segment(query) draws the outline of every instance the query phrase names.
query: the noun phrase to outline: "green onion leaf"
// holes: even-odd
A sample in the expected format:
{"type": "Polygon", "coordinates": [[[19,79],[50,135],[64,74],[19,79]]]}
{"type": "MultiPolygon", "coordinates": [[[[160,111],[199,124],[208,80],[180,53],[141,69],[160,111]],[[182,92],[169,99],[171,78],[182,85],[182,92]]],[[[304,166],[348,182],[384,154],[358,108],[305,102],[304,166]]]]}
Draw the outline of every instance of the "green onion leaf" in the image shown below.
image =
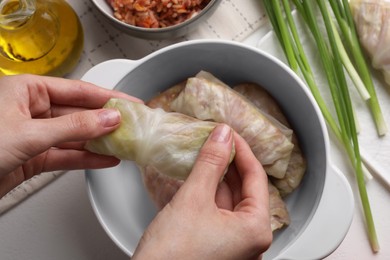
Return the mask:
{"type": "MultiPolygon", "coordinates": [[[[368,170],[362,163],[357,135],[358,131],[356,117],[350,95],[344,71],[345,68],[363,99],[368,101],[373,108],[378,104],[375,93],[367,86],[367,77],[360,78],[361,70],[357,70],[353,65],[346,51],[336,27],[332,20],[332,16],[327,5],[324,0],[311,1],[299,0],[293,0],[296,9],[309,29],[314,39],[328,83],[337,117],[337,121],[333,118],[316,85],[315,78],[301,43],[296,26],[292,17],[290,4],[288,0],[264,0],[264,5],[276,35],[291,67],[298,75],[303,76],[314,97],[317,102],[326,121],[338,140],[343,144],[351,163],[355,170],[361,200],[368,229],[368,234],[373,251],[378,252],[379,246],[367,193],[364,176],[369,176],[368,170]],[[317,20],[317,15],[321,15],[326,31],[322,33],[317,20]],[[316,12],[315,7],[319,7],[320,13],[316,12]]],[[[354,34],[350,28],[353,24],[349,10],[346,6],[346,0],[341,1],[330,0],[333,12],[336,18],[345,38],[345,33],[354,34]]],[[[359,45],[351,40],[356,38],[348,36],[350,40],[346,41],[352,46],[359,45]]],[[[376,116],[381,117],[380,110],[375,110],[376,116]]],[[[355,61],[361,59],[354,57],[355,61]]],[[[384,131],[383,125],[380,132],[384,131]]]]}

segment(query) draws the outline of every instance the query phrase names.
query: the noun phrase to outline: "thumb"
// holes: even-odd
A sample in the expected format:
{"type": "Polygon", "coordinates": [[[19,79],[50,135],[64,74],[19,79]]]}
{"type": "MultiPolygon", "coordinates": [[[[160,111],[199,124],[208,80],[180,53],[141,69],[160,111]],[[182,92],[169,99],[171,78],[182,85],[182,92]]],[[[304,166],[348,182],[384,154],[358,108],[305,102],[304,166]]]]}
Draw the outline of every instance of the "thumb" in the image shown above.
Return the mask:
{"type": "Polygon", "coordinates": [[[210,199],[214,200],[218,185],[228,166],[233,146],[233,132],[230,127],[224,124],[221,124],[216,126],[201,149],[196,161],[190,174],[183,185],[183,189],[187,191],[190,194],[197,194],[198,198],[210,199]]]}
{"type": "Polygon", "coordinates": [[[98,137],[107,134],[117,128],[120,123],[120,112],[115,109],[98,109],[96,110],[89,110],[73,113],[58,117],[47,119],[36,119],[30,120],[31,124],[28,130],[29,136],[33,141],[32,146],[35,146],[35,153],[39,153],[53,146],[66,142],[71,142],[84,141],[98,137]]]}

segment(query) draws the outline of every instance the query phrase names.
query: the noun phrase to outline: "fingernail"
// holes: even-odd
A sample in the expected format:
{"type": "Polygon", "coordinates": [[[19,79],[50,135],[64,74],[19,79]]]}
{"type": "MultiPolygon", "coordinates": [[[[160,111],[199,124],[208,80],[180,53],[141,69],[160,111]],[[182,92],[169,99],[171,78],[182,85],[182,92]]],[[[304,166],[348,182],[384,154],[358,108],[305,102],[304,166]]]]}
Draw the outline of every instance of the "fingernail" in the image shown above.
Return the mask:
{"type": "Polygon", "coordinates": [[[100,123],[105,127],[109,127],[114,126],[120,123],[120,114],[118,110],[114,109],[103,109],[99,114],[100,123]]]}
{"type": "Polygon", "coordinates": [[[214,130],[212,131],[211,138],[214,141],[223,143],[228,141],[230,139],[231,133],[231,129],[229,126],[222,124],[217,126],[216,126],[214,130]]]}

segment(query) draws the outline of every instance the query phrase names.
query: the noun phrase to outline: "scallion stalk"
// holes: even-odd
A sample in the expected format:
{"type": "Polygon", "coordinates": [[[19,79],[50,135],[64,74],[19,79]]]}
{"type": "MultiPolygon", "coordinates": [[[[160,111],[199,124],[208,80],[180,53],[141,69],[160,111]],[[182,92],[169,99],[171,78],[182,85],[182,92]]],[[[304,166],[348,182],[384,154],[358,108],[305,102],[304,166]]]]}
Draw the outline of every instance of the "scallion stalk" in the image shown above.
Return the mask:
{"type": "Polygon", "coordinates": [[[290,67],[294,70],[298,70],[298,65],[295,58],[294,57],[295,53],[292,46],[290,38],[290,34],[288,33],[288,29],[286,24],[284,23],[283,19],[282,11],[279,4],[277,2],[280,0],[272,0],[272,8],[274,9],[276,21],[279,25],[280,35],[282,42],[286,42],[285,47],[285,52],[287,56],[288,61],[289,59],[290,67]]]}
{"type": "Polygon", "coordinates": [[[346,125],[349,129],[349,134],[355,151],[356,161],[356,170],[359,192],[366,220],[371,246],[374,252],[379,251],[379,245],[376,233],[376,231],[372,215],[369,201],[361,167],[362,163],[361,162],[360,152],[356,129],[355,128],[354,117],[352,109],[351,98],[350,100],[348,89],[345,78],[339,51],[333,32],[332,23],[326,4],[323,0],[317,0],[325,25],[327,32],[333,55],[336,74],[339,81],[339,88],[340,100],[342,100],[344,106],[343,113],[343,120],[347,123],[346,125]]]}
{"type": "MultiPolygon", "coordinates": [[[[324,117],[337,139],[343,144],[352,165],[355,168],[354,162],[355,158],[353,148],[350,142],[343,140],[342,135],[337,123],[333,118],[327,106],[320,93],[315,81],[314,76],[301,43],[299,37],[291,12],[291,9],[288,0],[283,0],[283,4],[290,31],[291,31],[292,37],[284,36],[290,41],[287,43],[282,40],[281,33],[276,17],[276,13],[272,10],[276,10],[273,5],[279,2],[264,1],[264,5],[267,11],[271,23],[274,29],[275,34],[279,40],[285,53],[287,51],[285,47],[286,43],[293,47],[288,48],[293,49],[295,55],[286,55],[290,67],[299,75],[300,75],[298,68],[291,66],[291,64],[295,64],[298,63],[302,74],[319,106],[324,117]]],[[[363,164],[363,169],[364,175],[367,180],[371,179],[372,177],[368,169],[363,164]]],[[[303,11],[303,6],[298,2],[296,3],[300,5],[297,9],[303,11]]],[[[280,11],[278,15],[282,15],[280,11]]],[[[303,18],[307,21],[307,17],[303,18]]],[[[300,14],[305,16],[305,13],[300,14]]],[[[284,22],[282,19],[278,20],[284,22]]]]}
{"type": "MultiPolygon", "coordinates": [[[[313,4],[315,2],[300,0],[293,0],[297,10],[302,17],[309,28],[312,34],[319,52],[332,96],[338,120],[338,124],[334,118],[333,118],[320,94],[315,82],[313,73],[311,69],[300,41],[295,24],[291,15],[291,10],[288,0],[281,0],[284,8],[284,17],[278,0],[264,0],[265,7],[272,24],[274,31],[280,42],[286,55],[289,64],[299,64],[299,69],[295,67],[293,69],[299,76],[299,70],[304,78],[319,106],[323,114],[325,119],[337,138],[344,146],[351,162],[356,172],[356,177],[359,189],[359,192],[365,215],[368,228],[368,234],[373,250],[378,251],[379,247],[372,216],[364,180],[364,173],[365,167],[362,165],[358,141],[355,121],[355,117],[343,69],[343,56],[346,53],[339,52],[340,43],[336,37],[339,37],[335,30],[335,26],[331,20],[329,12],[324,0],[317,0],[327,32],[328,41],[326,41],[318,26],[313,4]],[[289,55],[287,56],[287,50],[290,51],[289,55]],[[295,51],[293,56],[291,50],[295,51]]],[[[337,5],[342,6],[339,2],[337,5]]]]}
{"type": "Polygon", "coordinates": [[[362,79],[368,92],[369,92],[371,98],[367,101],[370,108],[372,114],[377,128],[378,135],[382,136],[387,133],[387,126],[382,113],[373,82],[372,77],[362,50],[357,34],[350,7],[347,0],[342,0],[342,4],[339,0],[328,0],[331,6],[334,14],[349,50],[351,50],[351,55],[354,60],[356,64],[356,68],[362,79]]]}
{"type": "Polygon", "coordinates": [[[332,29],[340,56],[344,66],[349,74],[351,79],[360,95],[363,100],[366,101],[371,97],[364,84],[362,80],[352,63],[345,49],[341,39],[333,22],[331,22],[332,29]]]}

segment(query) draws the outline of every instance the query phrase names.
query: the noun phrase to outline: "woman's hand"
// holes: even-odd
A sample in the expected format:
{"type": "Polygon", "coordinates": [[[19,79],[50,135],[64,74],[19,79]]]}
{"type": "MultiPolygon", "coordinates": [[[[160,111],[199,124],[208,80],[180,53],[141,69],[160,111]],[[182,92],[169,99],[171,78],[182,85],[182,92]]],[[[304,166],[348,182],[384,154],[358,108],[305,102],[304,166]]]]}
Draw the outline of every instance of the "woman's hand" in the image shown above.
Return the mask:
{"type": "Polygon", "coordinates": [[[28,75],[0,77],[0,198],[19,184],[35,175],[46,171],[109,167],[119,163],[118,159],[112,157],[97,155],[83,150],[83,146],[87,140],[109,133],[118,127],[120,122],[120,116],[119,111],[100,108],[112,97],[119,97],[141,101],[119,92],[104,89],[85,82],[57,78],[28,75]]]}
{"type": "Polygon", "coordinates": [[[133,259],[257,259],[270,246],[272,239],[272,234],[270,226],[267,178],[263,168],[253,154],[246,142],[226,125],[219,125],[212,133],[202,149],[190,175],[168,205],[161,210],[146,230],[134,254],[133,259]],[[234,163],[230,167],[222,182],[220,181],[227,167],[234,139],[236,152],[234,163]]]}

